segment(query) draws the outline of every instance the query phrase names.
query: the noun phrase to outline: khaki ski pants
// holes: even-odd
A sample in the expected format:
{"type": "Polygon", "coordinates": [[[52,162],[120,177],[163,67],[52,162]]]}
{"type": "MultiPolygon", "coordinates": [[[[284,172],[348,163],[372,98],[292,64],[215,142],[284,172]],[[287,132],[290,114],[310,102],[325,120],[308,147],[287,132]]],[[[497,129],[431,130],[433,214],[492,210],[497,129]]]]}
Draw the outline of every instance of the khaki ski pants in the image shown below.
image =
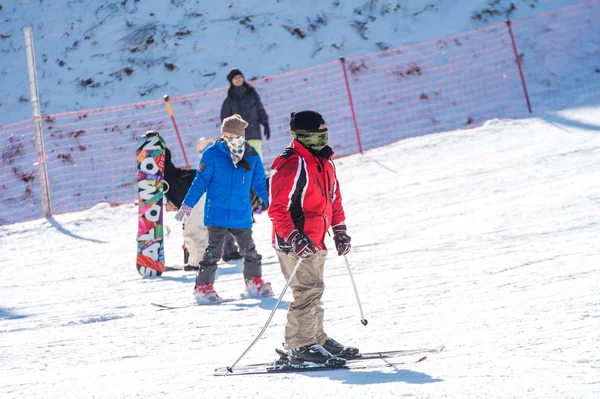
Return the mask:
{"type": "MultiPolygon", "coordinates": [[[[327,338],[323,326],[324,309],[319,305],[325,286],[323,279],[325,258],[327,254],[327,250],[319,250],[315,255],[303,260],[290,284],[294,299],[288,310],[285,331],[285,342],[287,347],[294,348],[314,344],[324,344],[327,338]]],[[[276,251],[284,277],[288,280],[299,258],[294,252],[276,251]]]]}

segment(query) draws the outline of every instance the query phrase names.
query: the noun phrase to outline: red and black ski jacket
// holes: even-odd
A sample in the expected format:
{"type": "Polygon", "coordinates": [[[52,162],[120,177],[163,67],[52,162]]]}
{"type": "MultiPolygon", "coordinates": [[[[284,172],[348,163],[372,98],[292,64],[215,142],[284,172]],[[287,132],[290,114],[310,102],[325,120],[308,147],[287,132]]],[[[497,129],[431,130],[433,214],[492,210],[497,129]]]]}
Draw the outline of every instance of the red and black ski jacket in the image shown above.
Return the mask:
{"type": "Polygon", "coordinates": [[[290,251],[291,247],[286,241],[291,232],[295,229],[309,237],[318,249],[326,249],[324,239],[329,227],[344,223],[345,218],[340,191],[334,164],[332,160],[333,150],[329,147],[321,151],[322,157],[315,156],[295,139],[274,161],[272,167],[273,173],[269,180],[269,209],[268,213],[273,225],[273,232],[272,239],[274,248],[285,251],[290,251]]]}

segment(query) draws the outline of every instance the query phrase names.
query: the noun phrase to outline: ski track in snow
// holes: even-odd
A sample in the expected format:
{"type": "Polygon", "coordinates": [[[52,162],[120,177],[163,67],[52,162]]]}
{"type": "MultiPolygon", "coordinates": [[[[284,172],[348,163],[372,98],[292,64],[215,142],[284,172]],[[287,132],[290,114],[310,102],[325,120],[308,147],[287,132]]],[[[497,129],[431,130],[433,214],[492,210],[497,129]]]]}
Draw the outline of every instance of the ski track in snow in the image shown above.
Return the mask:
{"type": "MultiPolygon", "coordinates": [[[[353,249],[349,257],[368,325],[363,328],[345,262],[331,251],[328,258],[324,304],[327,333],[338,340],[371,351],[445,345],[445,350],[422,363],[379,369],[262,376],[214,377],[213,369],[231,365],[259,333],[277,299],[245,299],[221,305],[158,312],[151,302],[177,305],[191,303],[195,274],[175,271],[153,279],[140,279],[135,269],[136,208],[132,205],[111,208],[103,203],[86,212],[59,215],[53,218],[0,227],[0,270],[0,398],[165,398],[290,398],[396,398],[600,398],[600,335],[600,281],[598,239],[600,231],[600,109],[587,108],[561,112],[563,117],[589,125],[590,129],[553,125],[541,119],[489,122],[481,128],[411,139],[336,161],[353,249]]],[[[239,364],[257,363],[276,359],[273,349],[282,343],[286,309],[292,299],[288,291],[265,334],[239,364]]],[[[270,220],[262,213],[255,224],[255,241],[264,258],[264,277],[272,283],[277,297],[285,283],[270,247],[270,220]]],[[[215,287],[222,297],[238,297],[243,291],[241,265],[221,265],[215,287]]],[[[165,220],[171,231],[166,241],[167,265],[182,265],[181,230],[169,212],[165,220]]]]}

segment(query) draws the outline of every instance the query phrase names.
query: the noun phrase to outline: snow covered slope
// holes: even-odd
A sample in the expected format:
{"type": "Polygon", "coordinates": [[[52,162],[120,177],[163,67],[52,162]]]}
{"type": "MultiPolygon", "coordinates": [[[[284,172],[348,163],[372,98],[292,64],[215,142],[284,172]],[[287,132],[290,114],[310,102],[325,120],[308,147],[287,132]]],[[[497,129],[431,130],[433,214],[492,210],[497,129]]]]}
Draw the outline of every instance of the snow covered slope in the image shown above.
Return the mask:
{"type": "Polygon", "coordinates": [[[38,0],[0,0],[0,84],[3,94],[0,104],[0,126],[31,117],[22,27],[33,26],[42,112],[48,114],[158,99],[165,93],[175,96],[225,86],[227,70],[233,66],[240,67],[249,79],[274,75],[337,60],[341,56],[348,57],[443,37],[502,22],[506,18],[521,18],[581,2],[577,0],[350,0],[303,1],[283,0],[268,1],[134,0],[106,1],[70,0],[60,1],[38,0]]]}
{"type": "MultiPolygon", "coordinates": [[[[50,221],[40,220],[0,227],[0,269],[0,397],[5,398],[271,398],[451,398],[600,398],[598,379],[600,341],[597,330],[600,317],[600,255],[598,248],[600,192],[600,109],[587,108],[550,115],[547,120],[492,121],[477,129],[414,138],[337,161],[353,249],[349,256],[369,326],[363,328],[344,261],[331,252],[326,269],[327,290],[323,299],[327,332],[340,341],[368,351],[445,344],[445,351],[423,363],[374,370],[323,372],[301,375],[219,378],[211,375],[214,368],[232,364],[257,336],[276,300],[244,300],[219,306],[157,312],[149,302],[186,303],[192,300],[193,273],[172,272],[155,279],[141,279],[135,270],[136,209],[131,206],[111,208],[100,205],[86,212],[62,214],[50,221]]],[[[269,361],[282,340],[286,309],[292,299],[288,292],[269,329],[241,363],[269,361]]],[[[278,295],[285,284],[270,245],[270,222],[263,213],[255,225],[255,239],[264,261],[264,273],[278,295]]],[[[222,266],[214,287],[225,297],[240,295],[243,285],[240,266],[222,266]]],[[[166,217],[171,233],[165,244],[168,264],[181,264],[181,230],[170,212],[166,217]]]]}

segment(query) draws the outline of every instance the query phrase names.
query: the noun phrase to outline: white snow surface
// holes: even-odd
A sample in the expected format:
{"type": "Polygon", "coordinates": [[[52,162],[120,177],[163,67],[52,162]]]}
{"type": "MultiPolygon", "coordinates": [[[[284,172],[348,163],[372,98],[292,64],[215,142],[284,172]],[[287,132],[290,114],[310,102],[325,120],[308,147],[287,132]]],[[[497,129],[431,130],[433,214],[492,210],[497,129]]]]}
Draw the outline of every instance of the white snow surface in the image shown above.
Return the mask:
{"type": "MultiPolygon", "coordinates": [[[[213,369],[231,365],[258,335],[277,299],[243,299],[222,305],[159,311],[149,303],[186,304],[193,300],[194,273],[168,272],[159,278],[142,279],[135,269],[137,214],[133,204],[114,208],[101,204],[87,211],[0,227],[0,398],[343,398],[600,398],[600,254],[597,247],[600,230],[600,108],[580,108],[537,119],[490,121],[480,128],[410,139],[336,161],[353,249],[348,256],[368,323],[363,326],[344,260],[331,251],[325,268],[326,290],[323,300],[327,332],[338,341],[372,351],[445,345],[444,351],[423,362],[367,370],[228,377],[213,377],[213,369]]],[[[286,310],[293,296],[287,292],[268,329],[240,365],[275,360],[274,348],[282,344],[286,310]]],[[[285,284],[270,243],[271,224],[266,214],[258,215],[253,234],[263,260],[264,277],[272,283],[277,298],[285,284]]],[[[222,264],[214,286],[222,297],[238,297],[244,288],[240,266],[222,264]]],[[[182,265],[181,227],[168,212],[165,220],[171,231],[166,241],[167,264],[182,265]]]]}

